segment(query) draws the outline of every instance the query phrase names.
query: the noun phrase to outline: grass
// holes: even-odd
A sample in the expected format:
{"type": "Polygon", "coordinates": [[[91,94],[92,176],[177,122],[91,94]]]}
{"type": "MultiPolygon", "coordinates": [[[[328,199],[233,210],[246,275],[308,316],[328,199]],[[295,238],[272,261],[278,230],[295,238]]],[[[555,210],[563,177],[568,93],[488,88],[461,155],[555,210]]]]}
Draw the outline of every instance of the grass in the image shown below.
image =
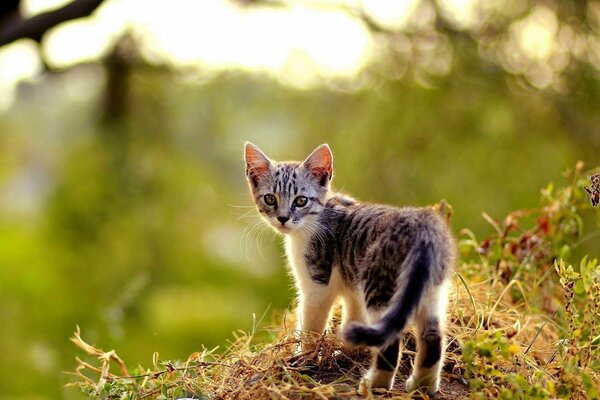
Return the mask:
{"type": "MultiPolygon", "coordinates": [[[[567,398],[572,399],[600,399],[600,266],[597,261],[584,258],[574,266],[565,261],[584,239],[584,222],[593,212],[585,193],[586,177],[581,163],[565,174],[567,184],[556,189],[552,184],[542,190],[541,203],[537,208],[512,212],[499,222],[484,214],[491,227],[491,234],[481,241],[467,229],[461,231],[458,240],[461,259],[453,278],[447,330],[448,337],[442,386],[436,399],[476,398],[531,399],[567,398]]],[[[224,353],[206,349],[191,355],[184,361],[161,360],[156,352],[153,357],[153,366],[130,370],[114,351],[106,352],[85,342],[78,329],[71,340],[85,353],[85,360],[79,359],[72,384],[93,399],[164,399],[181,398],[240,399],[343,399],[428,397],[421,393],[406,394],[402,388],[414,356],[415,340],[410,330],[404,334],[402,360],[394,389],[390,391],[358,391],[358,383],[371,357],[367,350],[347,350],[337,336],[337,316],[326,334],[300,337],[292,330],[294,315],[290,312],[266,328],[268,340],[257,338],[258,322],[253,332],[237,332],[224,353]],[[313,342],[312,351],[298,352],[300,340],[313,342]]],[[[451,215],[444,206],[440,211],[451,215]]]]}

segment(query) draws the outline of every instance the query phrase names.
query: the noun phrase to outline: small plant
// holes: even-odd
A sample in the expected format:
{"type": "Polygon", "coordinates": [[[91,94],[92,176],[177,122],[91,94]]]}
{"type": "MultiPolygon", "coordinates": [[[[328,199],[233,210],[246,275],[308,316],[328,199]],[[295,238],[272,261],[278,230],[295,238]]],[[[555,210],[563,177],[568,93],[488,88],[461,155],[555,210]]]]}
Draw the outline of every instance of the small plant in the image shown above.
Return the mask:
{"type": "Polygon", "coordinates": [[[557,387],[557,391],[560,396],[570,396],[571,398],[592,399],[600,399],[600,336],[598,336],[598,325],[600,321],[600,266],[596,259],[589,261],[585,257],[581,262],[579,268],[580,272],[576,272],[572,266],[567,264],[562,260],[556,262],[555,267],[560,279],[560,283],[564,290],[564,310],[566,319],[568,323],[564,341],[567,345],[560,348],[563,360],[558,370],[560,381],[557,387]]]}
{"type": "Polygon", "coordinates": [[[596,261],[583,259],[577,269],[562,260],[570,256],[572,248],[581,242],[584,225],[582,213],[592,208],[585,190],[586,181],[582,163],[578,163],[575,169],[564,173],[569,183],[561,188],[551,184],[541,191],[541,207],[511,212],[501,223],[483,214],[493,228],[493,234],[480,243],[469,230],[462,230],[463,238],[459,244],[465,263],[460,270],[462,283],[468,290],[475,309],[479,307],[481,316],[475,331],[480,335],[463,342],[463,366],[475,398],[598,398],[600,375],[598,346],[600,339],[598,332],[600,301],[600,270],[596,261]],[[470,277],[470,288],[462,276],[470,277]],[[524,325],[533,323],[536,329],[524,325]],[[479,302],[476,308],[474,298],[479,302]]]}
{"type": "Polygon", "coordinates": [[[522,348],[511,339],[499,333],[484,332],[473,340],[467,341],[463,347],[463,358],[466,369],[466,377],[472,390],[471,397],[482,399],[498,398],[503,399],[546,399],[552,396],[552,386],[545,385],[540,382],[538,373],[528,376],[521,375],[519,370],[521,363],[519,356],[522,352],[522,348]]]}
{"type": "Polygon", "coordinates": [[[538,278],[551,271],[554,260],[560,257],[567,258],[571,253],[571,249],[582,236],[584,223],[581,212],[592,208],[589,202],[584,188],[587,183],[583,169],[583,163],[579,162],[574,169],[564,172],[569,184],[563,187],[556,187],[551,183],[541,191],[540,207],[517,210],[510,213],[500,222],[495,220],[486,213],[482,213],[483,218],[490,223],[494,230],[493,234],[479,242],[468,228],[461,231],[463,238],[459,243],[461,254],[467,262],[480,262],[486,269],[486,277],[502,281],[505,285],[514,279],[522,280],[530,275],[538,278]]]}
{"type": "Polygon", "coordinates": [[[559,330],[564,337],[555,342],[556,349],[544,363],[528,355],[531,344],[526,349],[510,335],[486,330],[474,339],[464,342],[462,349],[465,374],[472,390],[471,398],[532,399],[562,398],[575,399],[598,399],[600,391],[600,337],[597,332],[600,321],[600,266],[596,260],[589,261],[585,258],[580,263],[579,272],[562,260],[556,261],[555,268],[563,293],[564,300],[563,307],[564,313],[556,313],[562,317],[563,323],[544,324],[542,328],[559,330]]]}

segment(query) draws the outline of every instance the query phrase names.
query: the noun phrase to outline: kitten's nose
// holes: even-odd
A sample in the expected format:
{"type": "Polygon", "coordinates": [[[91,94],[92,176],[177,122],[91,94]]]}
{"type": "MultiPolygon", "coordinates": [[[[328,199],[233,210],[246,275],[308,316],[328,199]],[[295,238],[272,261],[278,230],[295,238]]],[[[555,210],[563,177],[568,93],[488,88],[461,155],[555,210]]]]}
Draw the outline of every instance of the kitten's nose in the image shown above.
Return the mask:
{"type": "Polygon", "coordinates": [[[282,225],[286,223],[284,222],[286,222],[291,218],[288,216],[280,216],[278,217],[277,218],[277,219],[282,225]]]}

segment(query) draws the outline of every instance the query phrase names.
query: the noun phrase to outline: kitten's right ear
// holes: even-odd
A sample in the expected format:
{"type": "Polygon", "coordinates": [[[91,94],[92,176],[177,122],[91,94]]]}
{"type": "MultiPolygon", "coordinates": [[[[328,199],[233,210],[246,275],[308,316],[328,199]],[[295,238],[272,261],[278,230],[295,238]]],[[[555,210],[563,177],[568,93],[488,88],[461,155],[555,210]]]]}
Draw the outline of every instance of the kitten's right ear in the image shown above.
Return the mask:
{"type": "Polygon", "coordinates": [[[303,166],[309,170],[318,181],[321,186],[327,186],[330,180],[332,179],[333,157],[331,150],[327,144],[322,144],[313,151],[303,163],[303,166]]]}
{"type": "Polygon", "coordinates": [[[251,184],[256,187],[261,176],[266,175],[270,170],[271,163],[267,156],[256,146],[250,142],[246,142],[244,150],[246,169],[246,175],[251,184]]]}

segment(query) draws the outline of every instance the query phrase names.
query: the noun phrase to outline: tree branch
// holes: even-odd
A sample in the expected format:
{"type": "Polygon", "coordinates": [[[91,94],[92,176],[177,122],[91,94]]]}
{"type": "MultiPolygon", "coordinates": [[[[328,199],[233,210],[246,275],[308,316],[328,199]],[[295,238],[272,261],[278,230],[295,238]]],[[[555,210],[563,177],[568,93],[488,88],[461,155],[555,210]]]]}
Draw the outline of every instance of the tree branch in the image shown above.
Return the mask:
{"type": "Polygon", "coordinates": [[[28,19],[24,19],[19,17],[3,21],[0,27],[0,47],[22,38],[29,38],[39,42],[47,31],[63,22],[87,16],[91,14],[96,8],[102,4],[104,0],[75,0],[70,3],[60,8],[34,16],[28,19]]]}

